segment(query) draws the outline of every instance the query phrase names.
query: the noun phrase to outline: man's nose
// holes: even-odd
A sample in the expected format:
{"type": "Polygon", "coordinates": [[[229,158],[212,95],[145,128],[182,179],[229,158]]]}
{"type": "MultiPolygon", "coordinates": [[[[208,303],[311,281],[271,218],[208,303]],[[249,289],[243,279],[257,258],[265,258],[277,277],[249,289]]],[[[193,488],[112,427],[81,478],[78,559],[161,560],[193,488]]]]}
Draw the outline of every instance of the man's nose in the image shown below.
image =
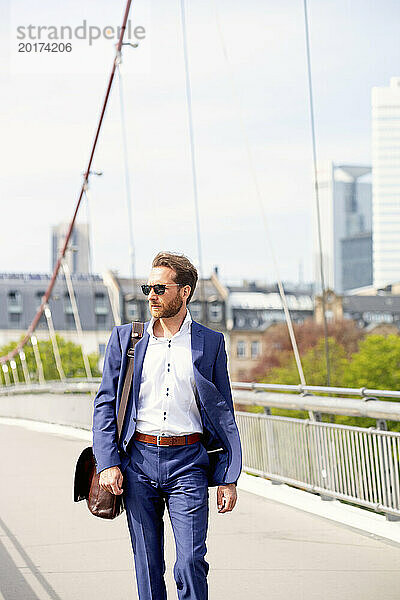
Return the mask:
{"type": "Polygon", "coordinates": [[[149,299],[151,299],[155,297],[157,297],[157,295],[154,291],[154,288],[151,288],[149,296],[149,299]]]}

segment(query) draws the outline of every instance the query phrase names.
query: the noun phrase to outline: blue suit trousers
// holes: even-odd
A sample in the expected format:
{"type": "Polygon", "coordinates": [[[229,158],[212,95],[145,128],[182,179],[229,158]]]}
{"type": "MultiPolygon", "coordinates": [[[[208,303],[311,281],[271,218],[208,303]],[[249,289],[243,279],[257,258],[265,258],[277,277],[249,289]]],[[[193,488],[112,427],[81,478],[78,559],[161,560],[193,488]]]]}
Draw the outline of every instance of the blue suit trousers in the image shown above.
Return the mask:
{"type": "Polygon", "coordinates": [[[164,529],[163,516],[166,505],[174,534],[176,549],[176,560],[173,571],[179,600],[208,600],[208,590],[207,577],[209,565],[205,559],[209,509],[209,497],[207,473],[209,465],[209,458],[205,448],[201,441],[183,446],[159,446],[133,439],[127,450],[130,460],[123,472],[123,490],[127,521],[132,543],[139,600],[166,600],[164,548],[164,529]]]}

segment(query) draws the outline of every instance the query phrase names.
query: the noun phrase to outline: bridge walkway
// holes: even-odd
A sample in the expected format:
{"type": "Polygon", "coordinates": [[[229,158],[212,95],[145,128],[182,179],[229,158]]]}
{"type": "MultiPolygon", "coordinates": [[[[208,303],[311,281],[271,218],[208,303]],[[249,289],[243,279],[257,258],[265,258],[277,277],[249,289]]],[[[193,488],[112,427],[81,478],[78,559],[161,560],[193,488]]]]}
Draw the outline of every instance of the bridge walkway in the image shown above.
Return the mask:
{"type": "MultiPolygon", "coordinates": [[[[63,434],[52,434],[0,423],[0,600],[136,600],[137,596],[132,553],[125,514],[108,523],[91,515],[84,502],[74,503],[72,493],[74,466],[79,453],[89,442],[63,434]]],[[[394,600],[399,598],[400,580],[400,547],[368,536],[321,518],[238,489],[238,502],[232,513],[220,514],[216,512],[216,488],[210,488],[210,518],[206,558],[210,565],[209,580],[210,600],[339,600],[394,600]]],[[[172,530],[166,515],[166,579],[169,599],[177,598],[172,572],[175,554],[172,530]]]]}

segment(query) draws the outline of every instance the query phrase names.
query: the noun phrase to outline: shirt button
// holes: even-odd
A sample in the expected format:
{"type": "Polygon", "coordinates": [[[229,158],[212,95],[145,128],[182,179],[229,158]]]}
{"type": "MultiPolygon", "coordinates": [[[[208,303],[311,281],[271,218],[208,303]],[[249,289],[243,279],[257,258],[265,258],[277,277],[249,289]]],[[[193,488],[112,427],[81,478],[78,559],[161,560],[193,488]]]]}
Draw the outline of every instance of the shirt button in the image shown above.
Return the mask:
{"type": "Polygon", "coordinates": [[[170,394],[167,392],[166,395],[167,396],[170,394]]]}

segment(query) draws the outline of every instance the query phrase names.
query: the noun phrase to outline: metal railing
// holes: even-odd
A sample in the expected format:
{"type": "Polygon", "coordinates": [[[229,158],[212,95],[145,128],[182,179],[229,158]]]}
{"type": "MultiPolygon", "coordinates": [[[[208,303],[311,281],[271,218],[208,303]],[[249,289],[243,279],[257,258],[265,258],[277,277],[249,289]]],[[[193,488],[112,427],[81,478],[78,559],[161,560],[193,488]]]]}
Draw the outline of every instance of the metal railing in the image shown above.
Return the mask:
{"type": "MultiPolygon", "coordinates": [[[[400,393],[395,391],[320,387],[307,385],[307,390],[298,386],[290,386],[266,384],[233,383],[232,387],[235,404],[263,406],[266,413],[272,407],[296,410],[307,410],[317,417],[318,412],[356,416],[366,416],[377,419],[381,428],[366,428],[328,423],[315,419],[302,419],[236,410],[235,414],[241,437],[243,450],[243,470],[267,478],[277,483],[286,483],[320,495],[324,499],[336,498],[386,514],[388,519],[400,519],[400,433],[385,430],[385,419],[400,421],[400,402],[383,400],[377,398],[398,398],[400,393]],[[362,396],[355,398],[310,395],[314,392],[362,396]]],[[[22,384],[0,386],[0,396],[49,393],[53,394],[97,392],[101,379],[83,379],[74,379],[26,385],[22,384]]]]}
{"type": "Polygon", "coordinates": [[[234,402],[242,406],[262,406],[267,413],[272,407],[288,410],[297,410],[308,411],[311,420],[321,420],[321,413],[358,417],[367,417],[379,420],[389,420],[400,421],[400,402],[396,401],[400,396],[400,391],[354,388],[271,384],[241,383],[232,383],[234,402]],[[382,400],[378,398],[391,398],[395,401],[382,400]],[[360,398],[350,398],[345,396],[360,396],[360,398]],[[327,394],[318,396],[314,393],[327,394]],[[339,393],[343,396],[333,396],[339,393]]]}
{"type": "Polygon", "coordinates": [[[90,379],[84,378],[66,378],[62,381],[60,380],[46,381],[43,383],[29,383],[31,384],[20,383],[0,386],[0,396],[15,395],[52,393],[56,394],[71,393],[84,393],[97,392],[98,389],[101,382],[101,378],[94,378],[90,379]]]}
{"type": "Polygon", "coordinates": [[[299,385],[272,384],[249,382],[232,382],[232,390],[244,390],[258,392],[268,391],[277,392],[291,392],[306,395],[311,395],[315,392],[329,394],[338,394],[355,396],[359,396],[366,399],[378,397],[388,397],[400,399],[400,391],[370,389],[365,387],[357,388],[326,386],[312,386],[297,384],[299,385]]]}
{"type": "Polygon", "coordinates": [[[324,499],[334,498],[347,501],[386,514],[388,518],[400,517],[400,433],[371,428],[365,428],[325,423],[308,419],[300,419],[242,412],[236,412],[236,417],[241,437],[243,449],[243,469],[253,474],[268,478],[275,482],[286,483],[320,495],[324,499]]]}

